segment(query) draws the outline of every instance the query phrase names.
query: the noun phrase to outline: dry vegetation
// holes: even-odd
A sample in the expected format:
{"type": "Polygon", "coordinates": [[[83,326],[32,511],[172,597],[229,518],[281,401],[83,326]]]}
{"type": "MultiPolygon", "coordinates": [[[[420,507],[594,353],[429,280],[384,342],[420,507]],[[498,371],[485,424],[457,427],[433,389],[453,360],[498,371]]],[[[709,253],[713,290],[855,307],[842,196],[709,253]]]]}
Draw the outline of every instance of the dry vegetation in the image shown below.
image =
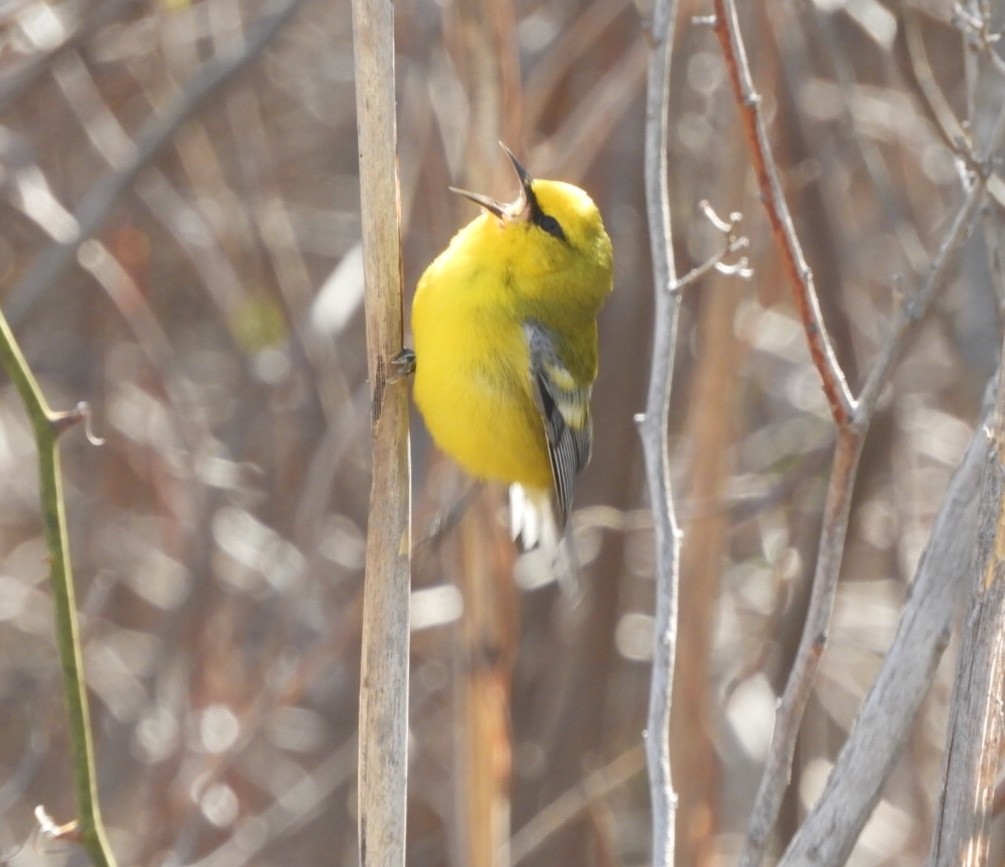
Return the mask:
{"type": "MultiPolygon", "coordinates": [[[[76,429],[63,436],[64,471],[104,815],[122,865],[354,864],[359,645],[370,456],[349,0],[75,0],[0,0],[0,281],[3,309],[55,409],[88,400],[105,446],[93,449],[76,429]]],[[[498,2],[410,0],[395,5],[406,288],[473,209],[446,191],[450,183],[507,197],[515,188],[496,141],[505,139],[534,174],[580,182],[600,204],[616,249],[616,292],[601,318],[601,373],[595,390],[596,454],[578,489],[573,525],[581,573],[576,606],[553,584],[515,583],[500,490],[473,487],[413,423],[414,532],[408,865],[487,865],[486,850],[523,865],[646,865],[650,836],[641,733],[646,718],[653,611],[652,531],[634,416],[645,403],[653,297],[642,183],[646,38],[639,11],[626,0],[498,2]]],[[[671,84],[671,190],[678,271],[683,273],[718,252],[723,238],[697,205],[741,214],[752,280],[713,271],[686,289],[670,422],[674,484],[684,536],[673,736],[680,866],[735,863],[743,842],[773,721],[806,614],[836,433],[750,169],[746,142],[706,4],[682,2],[671,84]]],[[[920,286],[964,198],[968,131],[986,137],[999,112],[1005,80],[981,34],[936,3],[833,2],[742,4],[741,24],[788,201],[842,369],[856,394],[887,339],[896,308],[920,286]]],[[[980,421],[982,393],[998,362],[1002,198],[994,177],[985,209],[879,402],[859,465],[829,640],[807,707],[769,861],[777,860],[817,797],[886,654],[946,487],[980,421]]],[[[60,822],[75,813],[29,426],[12,387],[0,386],[0,856],[13,865],[82,863],[71,844],[37,839],[33,809],[40,803],[60,822]]],[[[941,786],[955,637],[849,864],[920,864],[928,853],[941,786]]],[[[971,543],[961,544],[950,606],[962,611],[971,543]]]]}

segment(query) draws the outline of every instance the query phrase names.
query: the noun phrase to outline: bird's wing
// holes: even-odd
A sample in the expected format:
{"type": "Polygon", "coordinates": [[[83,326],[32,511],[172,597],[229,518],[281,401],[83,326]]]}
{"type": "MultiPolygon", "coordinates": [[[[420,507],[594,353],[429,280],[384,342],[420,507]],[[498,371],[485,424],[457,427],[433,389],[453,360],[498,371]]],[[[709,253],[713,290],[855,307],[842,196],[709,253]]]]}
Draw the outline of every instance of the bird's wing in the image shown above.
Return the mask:
{"type": "Polygon", "coordinates": [[[536,322],[527,322],[525,328],[529,349],[531,382],[534,399],[543,422],[552,474],[560,529],[565,527],[568,517],[575,477],[589,462],[592,449],[592,424],[589,405],[592,384],[580,384],[564,364],[556,349],[555,342],[548,329],[536,322]]]}

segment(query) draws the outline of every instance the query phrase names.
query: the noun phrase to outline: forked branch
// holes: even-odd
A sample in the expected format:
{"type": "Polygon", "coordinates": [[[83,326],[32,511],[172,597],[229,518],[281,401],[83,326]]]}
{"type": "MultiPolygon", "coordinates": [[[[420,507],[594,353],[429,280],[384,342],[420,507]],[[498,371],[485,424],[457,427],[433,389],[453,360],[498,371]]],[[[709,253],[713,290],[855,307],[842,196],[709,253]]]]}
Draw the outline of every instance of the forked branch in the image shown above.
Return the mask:
{"type": "Polygon", "coordinates": [[[864,437],[891,372],[945,280],[977,218],[989,177],[988,158],[1002,143],[1005,112],[982,149],[971,159],[967,194],[918,289],[906,298],[895,316],[891,331],[876,357],[858,400],[852,395],[834,353],[822,317],[812,277],[788,211],[760,108],[761,102],[752,81],[733,0],[714,0],[715,18],[713,25],[721,45],[729,78],[738,106],[762,198],[780,256],[790,279],[812,358],[818,371],[837,429],[837,444],[825,501],[822,537],[801,641],[777,711],[773,736],[749,826],[747,843],[741,863],[746,867],[758,866],[764,857],[789,780],[797,736],[825,644],[842,561],[850,511],[851,496],[864,437]]]}

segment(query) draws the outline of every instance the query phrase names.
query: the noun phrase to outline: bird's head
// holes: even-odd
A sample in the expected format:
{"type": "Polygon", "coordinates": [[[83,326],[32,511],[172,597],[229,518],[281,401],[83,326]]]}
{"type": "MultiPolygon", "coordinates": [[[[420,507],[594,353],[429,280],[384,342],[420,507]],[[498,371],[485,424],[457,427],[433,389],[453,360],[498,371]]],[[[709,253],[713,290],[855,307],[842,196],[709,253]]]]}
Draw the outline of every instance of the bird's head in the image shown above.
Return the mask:
{"type": "Polygon", "coordinates": [[[502,232],[499,242],[520,260],[528,272],[571,271],[600,287],[604,296],[610,288],[612,261],[612,248],[598,208],[587,193],[575,185],[559,181],[535,180],[506,146],[500,143],[511,161],[521,186],[520,194],[513,202],[504,204],[488,196],[456,188],[452,190],[476,203],[498,219],[494,221],[502,232]]]}

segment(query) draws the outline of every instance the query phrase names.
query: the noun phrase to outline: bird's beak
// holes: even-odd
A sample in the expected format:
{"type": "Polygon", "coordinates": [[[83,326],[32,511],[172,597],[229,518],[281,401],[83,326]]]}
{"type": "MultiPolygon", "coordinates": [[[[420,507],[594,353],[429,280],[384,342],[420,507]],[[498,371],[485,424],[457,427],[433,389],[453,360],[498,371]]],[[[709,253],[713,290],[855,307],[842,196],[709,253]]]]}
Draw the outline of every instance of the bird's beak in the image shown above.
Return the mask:
{"type": "Polygon", "coordinates": [[[521,197],[515,202],[508,204],[503,204],[491,197],[454,187],[448,188],[453,192],[467,198],[501,219],[509,219],[519,215],[526,210],[528,203],[535,201],[531,186],[533,179],[509,148],[504,143],[498,142],[509,158],[521,185],[521,197]]]}
{"type": "Polygon", "coordinates": [[[528,199],[532,197],[531,187],[533,179],[528,172],[508,147],[504,143],[500,141],[500,145],[509,158],[517,175],[525,197],[528,199]]]}
{"type": "Polygon", "coordinates": [[[507,217],[506,207],[491,197],[481,194],[454,187],[449,187],[450,191],[469,199],[501,219],[507,217]]]}

